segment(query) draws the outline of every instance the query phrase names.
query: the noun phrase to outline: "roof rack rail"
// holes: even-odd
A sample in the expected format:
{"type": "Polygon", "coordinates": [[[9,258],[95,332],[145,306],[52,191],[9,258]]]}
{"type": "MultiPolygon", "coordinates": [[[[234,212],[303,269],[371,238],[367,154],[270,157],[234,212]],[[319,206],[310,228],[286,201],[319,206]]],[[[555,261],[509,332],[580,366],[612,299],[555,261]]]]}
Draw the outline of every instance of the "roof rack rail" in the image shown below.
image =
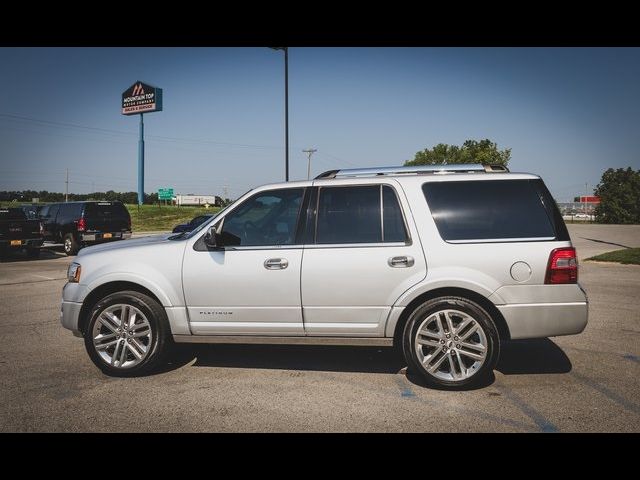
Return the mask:
{"type": "Polygon", "coordinates": [[[486,173],[509,172],[508,168],[502,165],[464,164],[450,164],[448,165],[433,165],[411,166],[382,167],[334,170],[327,171],[314,178],[317,179],[328,179],[352,177],[359,177],[385,175],[414,174],[423,174],[472,173],[481,172],[486,173]]]}

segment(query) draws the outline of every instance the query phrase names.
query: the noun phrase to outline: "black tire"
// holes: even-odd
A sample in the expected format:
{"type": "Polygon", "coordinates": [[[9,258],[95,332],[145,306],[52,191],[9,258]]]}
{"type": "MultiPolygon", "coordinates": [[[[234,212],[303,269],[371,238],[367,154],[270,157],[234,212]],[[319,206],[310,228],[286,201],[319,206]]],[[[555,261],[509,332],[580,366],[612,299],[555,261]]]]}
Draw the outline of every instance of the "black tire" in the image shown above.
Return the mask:
{"type": "Polygon", "coordinates": [[[164,364],[167,355],[173,345],[167,316],[165,310],[155,299],[136,291],[123,291],[111,294],[103,298],[93,307],[89,316],[89,321],[84,332],[85,347],[92,361],[105,375],[120,377],[129,377],[140,376],[150,373],[158,367],[164,364]],[[142,361],[136,365],[126,368],[121,368],[110,364],[100,356],[93,343],[93,334],[95,325],[101,313],[106,309],[115,304],[124,304],[134,306],[142,312],[149,322],[152,335],[148,346],[148,352],[142,361]]]}
{"type": "Polygon", "coordinates": [[[36,248],[28,248],[27,251],[27,256],[30,258],[39,258],[40,256],[40,252],[41,252],[40,248],[34,247],[36,248]]]}
{"type": "Polygon", "coordinates": [[[72,256],[77,254],[80,248],[80,246],[74,237],[73,234],[69,233],[64,236],[63,240],[64,250],[67,256],[72,256]]]}
{"type": "MultiPolygon", "coordinates": [[[[449,296],[436,298],[426,302],[415,310],[408,319],[403,332],[403,352],[411,372],[417,373],[430,386],[442,389],[455,390],[472,388],[486,384],[490,380],[499,357],[500,346],[498,333],[494,322],[489,314],[481,306],[466,298],[449,296]],[[430,373],[420,360],[420,356],[426,359],[425,350],[419,353],[416,348],[416,337],[423,322],[437,312],[446,310],[453,310],[470,316],[483,331],[486,344],[486,351],[484,361],[478,368],[475,362],[463,354],[459,357],[470,365],[465,365],[465,370],[470,373],[473,368],[475,373],[463,379],[453,380],[435,377],[436,373],[443,376],[447,373],[437,370],[450,369],[449,364],[450,360],[445,357],[447,353],[453,356],[452,350],[443,351],[453,339],[448,337],[433,342],[445,342],[442,351],[429,363],[434,366],[444,356],[441,367],[437,368],[435,374],[430,373]]],[[[452,323],[455,331],[456,326],[462,326],[463,316],[456,317],[455,312],[452,316],[452,323]]],[[[457,372],[462,376],[460,365],[457,359],[453,360],[457,372]]],[[[419,347],[425,349],[430,353],[435,352],[437,348],[431,346],[419,347]]],[[[479,333],[471,335],[470,339],[475,338],[480,339],[479,333]]],[[[446,319],[442,321],[446,332],[447,333],[446,319]]],[[[463,335],[473,324],[463,330],[463,335]]],[[[449,348],[457,346],[455,342],[449,348]]],[[[429,339],[423,335],[422,339],[429,339]]]]}

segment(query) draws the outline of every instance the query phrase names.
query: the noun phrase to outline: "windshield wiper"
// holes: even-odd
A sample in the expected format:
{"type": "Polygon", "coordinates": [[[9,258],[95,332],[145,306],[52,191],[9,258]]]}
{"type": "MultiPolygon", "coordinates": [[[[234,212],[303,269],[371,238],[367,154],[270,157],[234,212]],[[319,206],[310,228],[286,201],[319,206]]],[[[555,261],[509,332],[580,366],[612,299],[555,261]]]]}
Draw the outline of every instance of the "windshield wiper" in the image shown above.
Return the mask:
{"type": "Polygon", "coordinates": [[[176,240],[181,238],[184,236],[188,233],[191,233],[187,231],[183,231],[173,236],[168,237],[169,240],[176,240]]]}

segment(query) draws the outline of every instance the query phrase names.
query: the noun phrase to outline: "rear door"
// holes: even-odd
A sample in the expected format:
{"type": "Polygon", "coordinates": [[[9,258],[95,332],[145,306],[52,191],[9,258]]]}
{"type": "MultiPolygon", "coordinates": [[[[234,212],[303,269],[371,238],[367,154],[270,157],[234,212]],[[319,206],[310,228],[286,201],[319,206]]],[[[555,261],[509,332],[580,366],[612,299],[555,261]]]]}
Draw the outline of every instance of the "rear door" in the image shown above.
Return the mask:
{"type": "Polygon", "coordinates": [[[56,223],[59,230],[62,239],[66,234],[71,233],[77,238],[78,231],[77,226],[82,213],[82,203],[77,203],[69,203],[61,204],[57,216],[56,223]]]}
{"type": "Polygon", "coordinates": [[[83,216],[85,220],[85,228],[88,233],[108,233],[121,235],[121,233],[129,230],[130,221],[130,217],[128,212],[122,203],[118,202],[91,202],[85,204],[84,209],[83,216]]]}
{"type": "Polygon", "coordinates": [[[415,226],[403,193],[398,183],[391,179],[375,182],[341,184],[335,180],[313,182],[318,188],[312,215],[314,226],[304,250],[301,287],[305,331],[307,335],[354,336],[383,336],[387,317],[394,302],[402,293],[426,276],[426,263],[415,226]]]}
{"type": "Polygon", "coordinates": [[[59,204],[52,204],[44,207],[40,213],[40,217],[43,225],[43,229],[44,239],[50,241],[55,241],[59,239],[58,229],[56,225],[56,219],[58,212],[59,208],[59,204]]]}

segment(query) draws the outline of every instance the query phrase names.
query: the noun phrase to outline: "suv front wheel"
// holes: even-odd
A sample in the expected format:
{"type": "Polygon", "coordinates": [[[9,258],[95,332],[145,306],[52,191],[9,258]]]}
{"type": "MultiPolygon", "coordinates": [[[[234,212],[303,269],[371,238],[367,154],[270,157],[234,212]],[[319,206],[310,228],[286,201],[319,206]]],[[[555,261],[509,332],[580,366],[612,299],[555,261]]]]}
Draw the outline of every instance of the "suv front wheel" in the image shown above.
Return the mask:
{"type": "Polygon", "coordinates": [[[403,352],[410,368],[418,373],[432,386],[449,389],[457,389],[468,388],[479,385],[486,381],[492,373],[499,357],[499,339],[497,330],[490,316],[481,306],[465,298],[452,296],[436,298],[428,301],[414,311],[409,318],[405,327],[403,337],[403,352]]]}
{"type": "Polygon", "coordinates": [[[85,347],[91,359],[105,374],[113,376],[136,376],[146,374],[161,364],[172,342],[165,310],[155,299],[136,291],[122,291],[106,296],[93,307],[87,327],[84,333],[85,347]]]}

